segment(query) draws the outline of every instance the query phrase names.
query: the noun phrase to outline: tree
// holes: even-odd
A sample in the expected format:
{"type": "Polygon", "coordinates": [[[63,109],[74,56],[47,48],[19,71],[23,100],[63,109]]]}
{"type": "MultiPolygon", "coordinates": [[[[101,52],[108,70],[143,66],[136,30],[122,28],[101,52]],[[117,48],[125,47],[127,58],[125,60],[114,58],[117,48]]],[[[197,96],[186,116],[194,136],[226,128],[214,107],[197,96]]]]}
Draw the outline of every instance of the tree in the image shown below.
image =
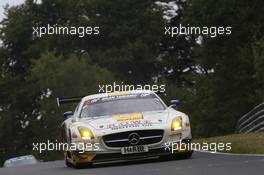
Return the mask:
{"type": "Polygon", "coordinates": [[[263,29],[263,25],[259,21],[263,21],[263,17],[259,15],[263,9],[262,1],[250,1],[226,0],[217,2],[208,0],[189,1],[190,3],[185,20],[192,26],[219,26],[232,26],[232,34],[227,36],[220,36],[213,38],[203,36],[201,45],[197,45],[195,49],[195,55],[197,63],[203,70],[196,81],[196,91],[197,95],[193,103],[197,105],[197,111],[193,113],[195,122],[199,123],[199,130],[198,128],[196,134],[207,136],[225,134],[233,132],[237,121],[243,114],[249,111],[252,107],[260,102],[258,99],[254,89],[259,89],[256,85],[257,81],[254,76],[255,75],[254,60],[252,46],[255,37],[259,35],[263,29]]]}
{"type": "MultiPolygon", "coordinates": [[[[56,97],[65,97],[83,95],[97,93],[99,89],[98,84],[108,84],[116,80],[111,72],[91,64],[88,60],[87,56],[79,58],[74,55],[71,55],[66,58],[62,56],[56,56],[52,53],[46,52],[41,55],[41,57],[33,62],[29,74],[25,79],[25,89],[21,87],[17,89],[17,93],[11,95],[14,99],[6,104],[12,104],[1,110],[0,124],[2,125],[0,139],[6,140],[5,142],[1,142],[0,147],[4,157],[16,156],[19,154],[32,153],[32,143],[47,142],[47,139],[55,142],[60,140],[60,125],[63,120],[62,114],[63,110],[73,110],[74,105],[69,105],[60,109],[57,106],[56,101],[56,97]]],[[[14,85],[6,82],[5,86],[8,85],[13,87],[14,85]]],[[[6,86],[2,92],[7,92],[6,86]]],[[[38,152],[34,152],[34,154],[38,154],[38,152]]],[[[46,155],[45,159],[49,159],[46,155]]],[[[54,153],[48,154],[50,156],[54,153]]]]}
{"type": "Polygon", "coordinates": [[[263,53],[264,47],[264,38],[262,37],[254,43],[252,47],[253,47],[254,65],[255,70],[255,74],[254,76],[256,80],[256,86],[255,90],[259,101],[264,101],[264,95],[263,91],[264,87],[264,68],[263,70],[264,64],[264,51],[263,53]]]}

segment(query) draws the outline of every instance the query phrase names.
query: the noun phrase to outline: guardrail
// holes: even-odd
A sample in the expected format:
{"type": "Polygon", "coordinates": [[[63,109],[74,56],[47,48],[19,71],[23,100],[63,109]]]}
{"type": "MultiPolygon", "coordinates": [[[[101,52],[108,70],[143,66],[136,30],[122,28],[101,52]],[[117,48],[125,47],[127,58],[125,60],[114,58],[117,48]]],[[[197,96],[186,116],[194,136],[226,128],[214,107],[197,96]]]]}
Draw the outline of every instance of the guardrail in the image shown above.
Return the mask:
{"type": "Polygon", "coordinates": [[[243,116],[241,117],[237,124],[236,131],[238,133],[245,133],[256,132],[260,132],[264,131],[264,103],[262,103],[257,106],[253,108],[253,109],[243,116]]]}

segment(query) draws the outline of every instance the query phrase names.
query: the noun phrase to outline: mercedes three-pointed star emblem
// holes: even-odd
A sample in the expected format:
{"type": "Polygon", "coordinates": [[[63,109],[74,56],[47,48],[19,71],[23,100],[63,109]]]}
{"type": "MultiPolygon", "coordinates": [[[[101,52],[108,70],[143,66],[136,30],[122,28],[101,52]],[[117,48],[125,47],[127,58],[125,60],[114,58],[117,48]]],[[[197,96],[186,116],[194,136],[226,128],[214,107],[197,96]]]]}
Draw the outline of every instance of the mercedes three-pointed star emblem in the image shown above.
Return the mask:
{"type": "Polygon", "coordinates": [[[129,133],[128,140],[129,141],[131,145],[135,145],[139,143],[140,139],[140,136],[136,133],[134,132],[130,134],[129,133]]]}

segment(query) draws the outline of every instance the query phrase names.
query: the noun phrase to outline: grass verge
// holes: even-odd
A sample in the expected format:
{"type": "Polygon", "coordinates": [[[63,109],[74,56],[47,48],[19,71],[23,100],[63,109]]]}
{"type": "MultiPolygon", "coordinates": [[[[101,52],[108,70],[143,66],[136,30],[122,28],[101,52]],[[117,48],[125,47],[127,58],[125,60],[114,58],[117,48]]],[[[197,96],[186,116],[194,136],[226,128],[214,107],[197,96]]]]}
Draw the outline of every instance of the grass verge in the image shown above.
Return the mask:
{"type": "Polygon", "coordinates": [[[238,134],[229,135],[216,137],[200,139],[196,139],[192,142],[199,143],[231,143],[231,145],[232,149],[229,151],[217,151],[220,152],[234,153],[245,154],[264,154],[264,132],[262,132],[260,133],[238,134]]]}

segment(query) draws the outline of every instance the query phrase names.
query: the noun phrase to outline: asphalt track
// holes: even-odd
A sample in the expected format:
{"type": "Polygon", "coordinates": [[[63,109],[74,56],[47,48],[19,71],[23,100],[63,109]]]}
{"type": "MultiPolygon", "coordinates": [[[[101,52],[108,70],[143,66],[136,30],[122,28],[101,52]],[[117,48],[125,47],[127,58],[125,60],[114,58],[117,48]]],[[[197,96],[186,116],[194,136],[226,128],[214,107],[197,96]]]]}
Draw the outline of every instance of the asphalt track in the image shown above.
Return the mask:
{"type": "Polygon", "coordinates": [[[116,163],[111,163],[96,165],[91,168],[80,169],[66,168],[63,161],[58,161],[46,162],[33,165],[30,165],[13,168],[0,168],[0,175],[230,175],[264,175],[264,156],[250,156],[228,155],[223,155],[206,153],[194,152],[192,159],[180,160],[162,160],[158,159],[139,161],[116,163]]]}

